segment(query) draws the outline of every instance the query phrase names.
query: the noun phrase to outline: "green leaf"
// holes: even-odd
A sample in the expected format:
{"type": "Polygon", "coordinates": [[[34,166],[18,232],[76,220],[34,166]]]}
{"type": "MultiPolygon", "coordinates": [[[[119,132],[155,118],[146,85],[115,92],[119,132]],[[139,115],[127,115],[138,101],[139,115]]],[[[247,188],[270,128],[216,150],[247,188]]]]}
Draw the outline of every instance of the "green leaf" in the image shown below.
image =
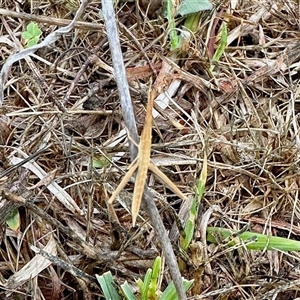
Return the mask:
{"type": "Polygon", "coordinates": [[[207,156],[205,152],[204,155],[202,170],[198,182],[197,186],[196,195],[192,203],[189,214],[189,218],[186,223],[184,228],[185,236],[185,237],[180,239],[180,247],[186,252],[192,240],[194,234],[195,226],[195,222],[198,214],[198,210],[200,202],[203,196],[205,189],[206,182],[207,176],[207,156]]]}
{"type": "Polygon", "coordinates": [[[220,58],[223,54],[226,48],[227,44],[227,26],[225,22],[223,22],[222,25],[221,33],[221,37],[220,42],[216,51],[214,54],[213,59],[211,60],[215,61],[219,61],[220,58]]]}
{"type": "Polygon", "coordinates": [[[92,160],[92,164],[94,168],[98,168],[101,169],[111,164],[110,163],[110,162],[106,157],[102,156],[94,156],[92,160]]]}
{"type": "Polygon", "coordinates": [[[194,234],[194,230],[195,226],[194,227],[195,219],[190,219],[192,218],[188,219],[185,225],[184,231],[186,236],[185,237],[180,243],[180,247],[186,252],[190,244],[194,234]]]}
{"type": "Polygon", "coordinates": [[[15,231],[18,231],[20,227],[20,218],[19,211],[18,209],[14,209],[7,218],[6,221],[7,224],[9,228],[15,231]]]}
{"type": "Polygon", "coordinates": [[[42,32],[39,27],[37,23],[33,22],[31,22],[27,25],[26,30],[27,32],[31,33],[32,37],[40,36],[42,33],[42,32]]]}
{"type": "Polygon", "coordinates": [[[22,38],[27,40],[32,38],[32,34],[30,32],[26,31],[24,31],[23,33],[22,31],[22,35],[21,33],[22,38]]]}
{"type": "Polygon", "coordinates": [[[171,51],[180,48],[182,42],[182,38],[178,33],[177,29],[176,28],[174,16],[175,15],[174,10],[174,8],[172,0],[167,0],[167,4],[166,9],[168,22],[170,42],[171,46],[171,51]]]}
{"type": "Polygon", "coordinates": [[[96,274],[96,278],[100,285],[104,295],[107,300],[111,299],[116,300],[121,300],[121,299],[115,287],[113,278],[111,272],[109,271],[100,276],[96,274]]]}
{"type": "Polygon", "coordinates": [[[28,40],[26,47],[27,48],[31,47],[37,44],[39,39],[38,37],[33,37],[35,38],[30,38],[32,39],[28,40]]]}
{"type": "Polygon", "coordinates": [[[144,284],[142,280],[139,278],[137,281],[136,279],[136,283],[140,290],[140,293],[142,293],[143,288],[143,284],[144,284]]]}
{"type": "MultiPolygon", "coordinates": [[[[168,286],[163,293],[160,298],[160,300],[179,300],[178,295],[177,297],[177,292],[175,287],[173,281],[171,281],[168,286]]],[[[189,281],[185,279],[183,279],[183,286],[185,291],[187,291],[192,285],[194,281],[195,280],[191,280],[189,281]]]]}
{"type": "Polygon", "coordinates": [[[161,257],[157,256],[153,264],[152,272],[151,276],[151,280],[149,286],[148,295],[148,299],[157,299],[157,297],[156,293],[158,289],[158,287],[157,285],[160,274],[161,268],[161,257]]]}
{"type": "Polygon", "coordinates": [[[31,22],[27,25],[26,30],[27,31],[22,32],[21,36],[22,36],[23,39],[28,40],[26,46],[26,48],[36,45],[39,41],[40,36],[42,33],[37,23],[33,22],[31,22]]]}
{"type": "Polygon", "coordinates": [[[127,280],[125,283],[121,285],[121,288],[124,295],[126,299],[127,300],[138,300],[135,296],[131,289],[131,288],[128,283],[127,280]]]}
{"type": "MultiPolygon", "coordinates": [[[[247,249],[254,250],[271,250],[292,251],[300,251],[300,241],[293,240],[280,237],[272,236],[250,232],[244,232],[237,236],[241,241],[245,242],[247,249]]],[[[229,238],[238,232],[236,231],[222,228],[214,227],[207,227],[207,241],[214,243],[218,243],[215,237],[216,235],[220,236],[224,239],[229,238]]],[[[237,244],[236,238],[229,241],[229,247],[237,244]]]]}
{"type": "Polygon", "coordinates": [[[174,29],[170,31],[170,35],[171,51],[172,51],[181,47],[182,43],[182,37],[179,35],[178,34],[176,29],[174,29]]]}
{"type": "Polygon", "coordinates": [[[141,293],[141,299],[143,300],[147,300],[148,298],[148,294],[149,286],[151,279],[152,273],[152,269],[148,269],[146,273],[144,281],[142,286],[141,293]]]}
{"type": "Polygon", "coordinates": [[[184,23],[184,27],[185,27],[191,31],[193,33],[195,33],[199,25],[201,14],[202,13],[192,13],[194,14],[189,14],[186,18],[184,23]]]}
{"type": "Polygon", "coordinates": [[[182,16],[183,16],[201,11],[207,10],[211,10],[213,7],[212,3],[208,0],[183,0],[177,12],[179,14],[182,16]]]}

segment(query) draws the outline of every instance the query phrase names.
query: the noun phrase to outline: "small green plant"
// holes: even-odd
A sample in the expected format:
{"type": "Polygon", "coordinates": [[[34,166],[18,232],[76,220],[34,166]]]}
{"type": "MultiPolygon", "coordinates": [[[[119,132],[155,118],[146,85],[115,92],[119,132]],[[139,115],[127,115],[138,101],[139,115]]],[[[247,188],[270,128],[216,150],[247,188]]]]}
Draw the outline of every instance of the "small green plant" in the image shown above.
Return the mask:
{"type": "Polygon", "coordinates": [[[27,31],[22,32],[22,37],[26,42],[26,46],[24,47],[28,48],[38,44],[40,36],[41,36],[42,32],[38,24],[34,22],[31,22],[27,25],[26,30],[27,31]]]}
{"type": "Polygon", "coordinates": [[[18,231],[20,227],[21,224],[19,211],[18,209],[14,209],[7,218],[6,221],[6,222],[8,226],[11,230],[18,231]]]}
{"type": "MultiPolygon", "coordinates": [[[[134,295],[132,289],[127,281],[120,286],[120,293],[118,292],[117,287],[110,272],[107,272],[100,276],[96,274],[96,277],[100,285],[106,300],[107,299],[111,299],[118,300],[125,299],[121,295],[122,293],[126,300],[178,300],[176,289],[173,282],[170,282],[166,289],[162,293],[160,285],[162,273],[162,264],[161,257],[157,257],[154,262],[152,269],[148,269],[145,276],[144,280],[138,279],[136,283],[139,289],[139,296],[134,295]]],[[[183,286],[186,291],[192,286],[193,280],[188,281],[188,280],[183,279],[183,286]]]]}
{"type": "MultiPolygon", "coordinates": [[[[196,195],[192,203],[191,208],[189,213],[189,217],[184,227],[184,230],[185,236],[180,238],[180,246],[183,251],[187,252],[193,238],[195,229],[195,225],[198,213],[198,209],[200,204],[200,202],[204,194],[207,176],[207,157],[205,153],[204,154],[203,165],[199,180],[197,184],[196,191],[196,195]]],[[[185,264],[184,262],[180,260],[179,262],[179,266],[181,270],[185,269],[185,264]]]]}
{"type": "Polygon", "coordinates": [[[106,167],[110,165],[111,163],[108,157],[99,155],[97,155],[93,157],[92,162],[92,166],[97,169],[101,169],[106,167]]]}
{"type": "Polygon", "coordinates": [[[167,0],[166,13],[168,21],[169,27],[169,32],[171,48],[171,51],[181,48],[184,40],[184,36],[188,36],[188,34],[183,34],[186,30],[191,33],[195,32],[198,26],[201,12],[205,10],[211,10],[213,6],[209,0],[183,0],[178,7],[178,9],[174,3],[174,0],[167,0]],[[176,15],[180,15],[186,17],[184,24],[184,30],[176,28],[175,17],[176,15]],[[182,34],[178,34],[179,31],[182,34]]]}
{"type": "Polygon", "coordinates": [[[196,193],[196,195],[193,201],[190,211],[189,217],[185,225],[184,230],[185,234],[185,238],[181,238],[180,243],[180,247],[186,252],[192,240],[194,233],[195,228],[195,224],[198,212],[199,205],[204,193],[207,176],[207,159],[206,154],[204,154],[203,165],[199,180],[197,184],[196,193]]]}

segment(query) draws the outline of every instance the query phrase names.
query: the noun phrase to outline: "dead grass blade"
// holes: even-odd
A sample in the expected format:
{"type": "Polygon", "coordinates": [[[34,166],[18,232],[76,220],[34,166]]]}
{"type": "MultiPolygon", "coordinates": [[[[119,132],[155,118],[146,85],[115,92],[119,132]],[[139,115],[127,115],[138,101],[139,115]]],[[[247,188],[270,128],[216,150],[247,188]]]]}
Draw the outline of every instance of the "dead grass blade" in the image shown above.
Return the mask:
{"type": "MultiPolygon", "coordinates": [[[[28,263],[12,276],[9,279],[4,285],[6,289],[16,289],[22,285],[22,284],[30,279],[34,278],[37,276],[45,269],[50,265],[51,265],[51,261],[39,255],[36,255],[35,257],[31,259],[28,263]]],[[[52,234],[47,244],[43,249],[44,251],[49,253],[56,256],[57,252],[56,246],[57,244],[53,236],[52,234]]]]}
{"type": "MultiPolygon", "coordinates": [[[[40,43],[29,48],[23,50],[9,57],[4,64],[1,70],[0,77],[0,86],[3,87],[6,80],[7,80],[8,72],[13,63],[22,59],[33,53],[39,49],[43,47],[48,46],[54,42],[63,34],[65,34],[69,32],[73,29],[75,23],[83,13],[89,1],[87,0],[83,0],[78,10],[77,11],[75,16],[71,23],[64,27],[60,28],[53,32],[49,35],[40,43]]],[[[0,91],[0,107],[2,106],[3,102],[3,88],[1,88],[0,91]]]]}

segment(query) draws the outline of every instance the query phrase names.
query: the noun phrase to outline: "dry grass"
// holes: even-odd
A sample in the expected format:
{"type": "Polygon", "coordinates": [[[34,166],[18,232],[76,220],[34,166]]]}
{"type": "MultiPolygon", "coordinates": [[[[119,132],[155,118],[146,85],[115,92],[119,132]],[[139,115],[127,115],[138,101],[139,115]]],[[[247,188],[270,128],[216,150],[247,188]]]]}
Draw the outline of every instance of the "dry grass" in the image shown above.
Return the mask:
{"type": "MultiPolygon", "coordinates": [[[[121,226],[110,221],[105,202],[116,187],[129,164],[128,147],[118,135],[123,128],[116,85],[112,77],[112,64],[103,22],[99,15],[100,1],[91,1],[81,21],[71,33],[63,36],[54,44],[37,52],[35,56],[15,63],[11,69],[4,93],[5,97],[0,116],[1,182],[2,198],[0,212],[2,224],[0,256],[1,299],[102,299],[93,277],[108,270],[112,271],[118,283],[141,277],[157,255],[161,254],[159,244],[149,222],[138,219],[138,227],[133,229],[128,211],[134,184],[128,184],[115,207],[121,226]],[[15,207],[19,207],[21,228],[16,233],[4,226],[6,217],[15,207]],[[53,263],[35,254],[33,245],[44,250],[53,263]],[[12,166],[38,152],[30,163],[16,168],[12,166]],[[92,168],[93,160],[111,160],[101,168],[92,168]]],[[[216,11],[203,14],[199,28],[189,46],[187,54],[174,62],[165,58],[172,57],[168,47],[167,24],[160,11],[155,9],[146,17],[142,0],[139,8],[132,2],[119,1],[117,9],[120,26],[120,37],[139,129],[143,126],[145,97],[150,84],[165,67],[170,69],[164,73],[164,90],[176,81],[179,85],[166,109],[161,110],[154,123],[152,160],[191,198],[194,194],[194,186],[200,174],[204,148],[200,138],[205,139],[209,168],[207,185],[199,219],[204,218],[210,226],[240,229],[249,223],[252,231],[297,239],[299,235],[300,208],[298,204],[299,176],[299,150],[300,144],[298,128],[299,100],[299,8],[294,1],[261,1],[242,1],[232,10],[224,2],[216,11]],[[212,75],[209,71],[210,58],[218,42],[217,35],[221,19],[228,24],[228,46],[212,75]]],[[[293,253],[247,251],[242,248],[229,250],[224,246],[205,245],[205,262],[196,247],[190,256],[199,264],[197,269],[189,268],[184,275],[188,279],[196,278],[196,284],[189,296],[193,299],[294,299],[299,297],[299,254],[293,253]]],[[[24,12],[35,16],[45,36],[74,15],[67,1],[15,1],[1,0],[0,53],[2,64],[11,53],[21,50],[21,32],[25,30],[29,17],[18,12],[24,12]]],[[[168,204],[178,212],[181,201],[150,175],[148,184],[153,190],[166,228],[170,230],[173,221],[168,204]]],[[[147,216],[141,212],[142,217],[147,221],[147,216]]]]}

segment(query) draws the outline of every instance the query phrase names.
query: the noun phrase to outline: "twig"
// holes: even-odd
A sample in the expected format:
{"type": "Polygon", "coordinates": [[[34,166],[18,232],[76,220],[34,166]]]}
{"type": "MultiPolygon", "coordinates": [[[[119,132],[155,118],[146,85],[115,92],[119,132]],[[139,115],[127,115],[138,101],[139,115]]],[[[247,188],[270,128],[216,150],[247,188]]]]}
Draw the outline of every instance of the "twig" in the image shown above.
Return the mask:
{"type": "Polygon", "coordinates": [[[60,267],[74,276],[74,277],[82,279],[88,283],[91,283],[98,287],[96,277],[90,275],[83,271],[72,265],[60,258],[33,245],[30,245],[30,248],[37,254],[39,254],[44,257],[51,261],[53,263],[60,267]]]}
{"type": "MultiPolygon", "coordinates": [[[[138,144],[138,137],[134,114],[124,65],[117,28],[115,15],[113,5],[113,1],[109,0],[103,0],[102,2],[103,14],[105,21],[108,39],[110,47],[116,80],[118,88],[122,110],[124,118],[124,122],[134,142],[129,141],[129,147],[132,162],[137,157],[138,151],[136,144],[138,144]]],[[[145,203],[145,207],[148,215],[161,243],[161,245],[165,254],[167,264],[170,270],[170,273],[177,291],[179,299],[183,300],[187,299],[183,286],[182,278],[179,270],[174,252],[166,231],[157,209],[154,203],[150,190],[145,186],[143,199],[145,203]]]]}

